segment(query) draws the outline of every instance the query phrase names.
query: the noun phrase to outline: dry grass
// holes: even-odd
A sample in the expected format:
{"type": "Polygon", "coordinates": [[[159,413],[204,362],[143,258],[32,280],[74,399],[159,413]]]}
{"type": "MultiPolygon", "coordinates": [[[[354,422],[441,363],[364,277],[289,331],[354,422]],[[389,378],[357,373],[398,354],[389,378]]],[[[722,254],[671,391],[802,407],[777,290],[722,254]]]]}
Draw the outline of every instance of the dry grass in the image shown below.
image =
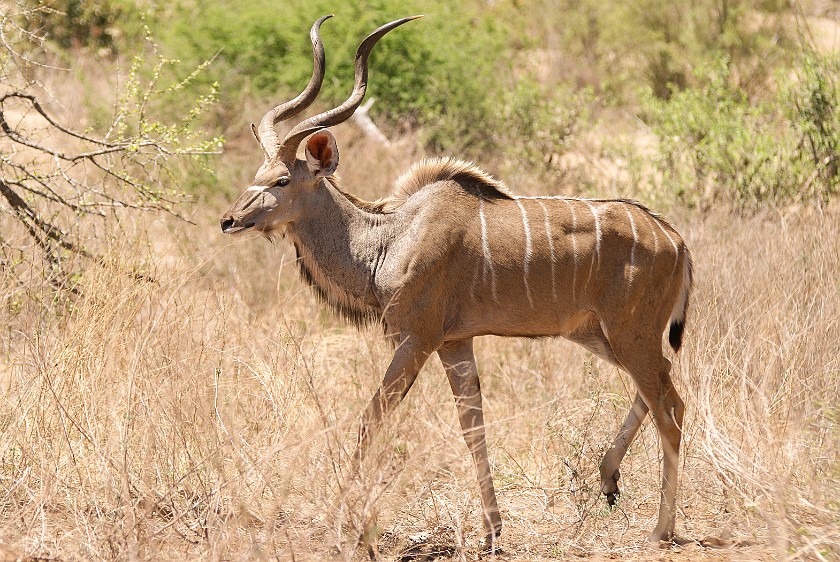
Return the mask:
{"type": "MultiPolygon", "coordinates": [[[[0,558],[39,557],[67,560],[163,559],[230,560],[362,560],[377,552],[382,559],[397,559],[436,544],[452,560],[476,559],[481,531],[477,487],[442,369],[432,360],[376,447],[360,478],[350,479],[347,459],[353,447],[358,416],[375,389],[391,352],[376,329],[360,333],[334,319],[297,280],[289,251],[260,240],[232,243],[218,234],[217,217],[226,205],[221,199],[196,212],[197,226],[163,222],[130,224],[104,249],[109,259],[88,271],[81,281],[86,298],[71,305],[58,303],[36,281],[38,271],[4,268],[0,293],[4,326],[0,360],[0,558]],[[138,281],[131,273],[139,269],[150,273],[156,282],[138,281]]],[[[658,504],[659,450],[655,432],[647,422],[623,464],[621,505],[611,512],[599,494],[597,464],[628,408],[633,386],[628,377],[564,341],[484,338],[476,345],[486,398],[490,453],[506,526],[502,545],[509,560],[548,560],[575,556],[689,559],[838,558],[840,458],[840,214],[836,208],[820,214],[806,207],[744,219],[728,214],[672,216],[694,251],[698,278],[685,348],[675,363],[675,377],[688,406],[677,531],[689,539],[715,538],[731,548],[712,551],[693,544],[660,554],[647,549],[642,538],[654,525],[658,504]]],[[[371,151],[358,139],[342,152],[344,178],[361,196],[377,196],[414,155],[371,151]]],[[[233,162],[258,157],[257,151],[243,145],[250,157],[231,155],[233,162]]]]}
{"type": "MultiPolygon", "coordinates": [[[[432,360],[376,445],[359,479],[347,473],[358,417],[378,384],[392,351],[375,328],[361,333],[333,318],[298,280],[287,247],[256,240],[233,243],[218,232],[218,218],[228,202],[221,197],[195,210],[195,224],[124,220],[119,234],[100,248],[108,258],[80,279],[85,298],[69,305],[40,283],[37,257],[9,254],[0,273],[0,316],[5,327],[0,346],[0,560],[38,557],[65,560],[308,560],[421,559],[436,545],[447,560],[476,560],[481,529],[477,485],[442,369],[432,360]],[[155,282],[137,280],[136,271],[148,273],[155,282]]],[[[633,386],[628,377],[565,341],[482,338],[477,345],[487,412],[490,453],[505,524],[502,545],[509,561],[573,558],[695,559],[840,558],[840,484],[840,208],[821,214],[804,207],[744,219],[724,212],[705,216],[671,213],[694,253],[698,280],[684,349],[673,370],[688,407],[677,532],[696,541],[710,537],[729,549],[711,550],[692,544],[662,553],[650,550],[642,539],[654,525],[659,501],[659,448],[654,430],[646,423],[623,464],[619,508],[610,512],[599,494],[598,463],[628,409],[633,386]]],[[[376,150],[347,127],[335,130],[342,148],[341,172],[349,188],[362,197],[376,198],[419,155],[409,139],[390,151],[376,150]]],[[[224,167],[231,183],[246,184],[260,154],[247,136],[229,144],[224,167]]],[[[486,166],[522,192],[546,191],[539,178],[486,166]]],[[[26,240],[5,217],[0,220],[5,240],[26,240]]],[[[82,91],[64,89],[71,107],[81,104],[82,91]]],[[[620,188],[608,178],[604,194],[620,188]]]]}
{"type": "MultiPolygon", "coordinates": [[[[121,560],[368,560],[372,552],[384,560],[419,559],[436,544],[447,560],[475,560],[482,531],[477,485],[442,369],[432,360],[376,445],[359,479],[347,473],[358,419],[390,359],[391,349],[375,328],[361,333],[335,319],[298,280],[288,248],[258,240],[233,243],[218,232],[218,218],[229,202],[220,197],[195,210],[196,227],[174,222],[124,221],[120,235],[101,248],[108,258],[80,279],[86,299],[60,303],[41,282],[36,257],[12,254],[0,266],[0,468],[0,559],[121,560]],[[149,273],[155,282],[137,280],[137,270],[149,273]]],[[[686,560],[840,559],[840,226],[839,207],[821,214],[809,208],[769,211],[757,217],[668,213],[694,251],[697,281],[684,349],[675,361],[674,376],[687,405],[677,531],[683,537],[729,547],[718,551],[692,544],[657,553],[645,545],[644,536],[653,528],[659,502],[659,444],[648,421],[622,464],[621,504],[611,512],[599,493],[598,464],[627,410],[633,391],[629,377],[562,340],[479,339],[476,349],[482,374],[490,453],[504,521],[503,560],[526,561],[581,557],[686,560]]],[[[388,152],[372,148],[348,126],[335,130],[342,149],[341,175],[356,194],[373,199],[419,155],[410,139],[388,152]]],[[[245,185],[261,156],[251,138],[230,142],[223,166],[232,184],[245,185]]],[[[86,91],[67,83],[60,88],[65,114],[84,117],[86,91]]],[[[490,164],[520,192],[546,191],[539,178],[490,164]]],[[[600,160],[583,158],[569,167],[609,167],[601,193],[612,196],[626,179],[600,160]]],[[[4,240],[16,242],[27,238],[2,214],[0,227],[4,240]]],[[[112,91],[105,77],[99,77],[98,90],[112,91]]]]}

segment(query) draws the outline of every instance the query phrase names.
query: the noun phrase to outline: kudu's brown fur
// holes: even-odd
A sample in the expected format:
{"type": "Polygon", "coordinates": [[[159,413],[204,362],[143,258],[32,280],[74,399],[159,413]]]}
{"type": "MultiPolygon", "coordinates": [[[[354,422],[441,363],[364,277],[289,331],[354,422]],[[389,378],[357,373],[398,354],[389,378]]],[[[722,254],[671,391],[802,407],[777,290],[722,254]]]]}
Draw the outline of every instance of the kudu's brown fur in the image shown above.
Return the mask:
{"type": "Polygon", "coordinates": [[[391,197],[369,204],[344,192],[333,175],[338,164],[338,149],[327,127],[345,121],[362,101],[367,83],[367,57],[375,42],[388,31],[414,18],[399,19],[376,30],[358,47],[354,92],[343,105],[299,123],[280,144],[273,125],[305,109],[316,97],[324,75],[324,52],[317,32],[325,17],[314,23],[311,33],[315,63],[311,82],[299,97],[268,112],[254,133],[267,156],[254,181],[221,220],[223,232],[284,232],[296,247],[302,276],[327,303],[352,320],[382,322],[397,348],[380,386],[363,415],[356,457],[360,460],[376,426],[407,394],[426,359],[437,351],[453,391],[464,436],[477,468],[484,522],[491,546],[502,527],[487,454],[478,371],[473,352],[473,337],[490,334],[505,336],[564,336],[628,372],[638,388],[633,406],[600,467],[602,490],[612,506],[618,494],[619,465],[649,410],[664,448],[660,512],[651,540],[672,540],[674,531],[679,453],[684,406],[669,377],[671,362],[663,356],[662,335],[668,327],[671,346],[679,350],[691,286],[691,258],[682,238],[670,225],[636,202],[621,200],[592,200],[561,197],[520,197],[470,163],[447,159],[427,160],[416,165],[398,181],[391,197]],[[307,137],[304,160],[296,157],[297,146],[307,137]]]}

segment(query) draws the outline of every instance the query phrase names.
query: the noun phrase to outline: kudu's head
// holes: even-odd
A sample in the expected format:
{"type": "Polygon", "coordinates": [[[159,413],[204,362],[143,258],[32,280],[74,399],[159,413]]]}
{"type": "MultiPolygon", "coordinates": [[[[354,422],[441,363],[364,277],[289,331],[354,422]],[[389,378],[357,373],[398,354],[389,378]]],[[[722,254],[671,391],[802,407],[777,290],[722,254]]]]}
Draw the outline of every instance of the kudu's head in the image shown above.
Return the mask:
{"type": "Polygon", "coordinates": [[[337,168],[339,156],[334,136],[326,128],[343,122],[349,118],[362,102],[366,91],[368,71],[367,65],[368,57],[373,47],[380,38],[393,29],[420,16],[399,19],[375,29],[360,45],[355,55],[355,79],[352,94],[342,105],[305,120],[293,127],[281,143],[274,128],[277,123],[301,112],[316,99],[324,77],[325,53],[319,34],[320,25],[331,16],[324,16],[313,24],[310,33],[313,50],[314,67],[312,76],[305,90],[295,98],[268,111],[257,126],[251,124],[252,132],[264,151],[265,161],[256,173],[253,183],[220,219],[223,233],[234,234],[253,230],[268,234],[296,220],[302,214],[306,191],[315,189],[321,178],[333,174],[337,168]],[[298,146],[307,137],[304,159],[297,159],[298,146]]]}

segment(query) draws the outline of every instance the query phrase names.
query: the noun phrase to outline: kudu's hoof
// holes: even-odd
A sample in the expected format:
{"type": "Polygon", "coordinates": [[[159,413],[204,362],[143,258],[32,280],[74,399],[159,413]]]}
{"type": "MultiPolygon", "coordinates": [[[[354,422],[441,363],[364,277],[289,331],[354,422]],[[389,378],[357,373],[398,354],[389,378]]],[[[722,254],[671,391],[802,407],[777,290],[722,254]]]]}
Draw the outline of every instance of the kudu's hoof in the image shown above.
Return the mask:
{"type": "Polygon", "coordinates": [[[666,549],[676,545],[682,544],[676,538],[673,531],[661,533],[655,530],[651,534],[647,536],[647,542],[654,548],[666,549]]]}
{"type": "Polygon", "coordinates": [[[611,476],[602,479],[602,487],[601,492],[606,496],[608,504],[611,508],[615,506],[620,495],[620,491],[617,484],[621,474],[617,468],[611,476]]]}
{"type": "Polygon", "coordinates": [[[479,542],[480,552],[480,557],[500,555],[504,553],[499,544],[499,537],[501,533],[501,528],[499,530],[489,533],[479,542]]]}

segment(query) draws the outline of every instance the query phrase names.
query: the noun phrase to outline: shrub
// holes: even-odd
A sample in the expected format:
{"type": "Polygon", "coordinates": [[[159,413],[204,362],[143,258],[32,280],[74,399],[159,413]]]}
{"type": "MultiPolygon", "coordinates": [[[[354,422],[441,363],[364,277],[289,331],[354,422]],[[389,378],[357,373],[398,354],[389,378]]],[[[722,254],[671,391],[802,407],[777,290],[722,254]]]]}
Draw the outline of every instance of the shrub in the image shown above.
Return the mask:
{"type": "Polygon", "coordinates": [[[321,29],[327,55],[327,76],[320,97],[320,104],[333,106],[343,101],[352,89],[354,52],[362,38],[379,25],[399,17],[425,12],[427,17],[389,34],[378,44],[371,57],[368,95],[379,100],[371,111],[386,123],[426,127],[425,142],[435,150],[456,150],[466,147],[485,148],[492,137],[475,127],[492,116],[506,90],[516,82],[511,68],[519,47],[508,40],[514,33],[511,18],[505,17],[506,3],[491,9],[472,1],[459,6],[441,2],[429,4],[418,1],[374,0],[363,3],[336,3],[323,0],[292,0],[281,3],[259,0],[242,4],[231,0],[212,2],[185,0],[161,7],[151,17],[166,49],[176,56],[195,64],[218,52],[217,60],[205,79],[222,83],[222,99],[235,97],[237,92],[251,92],[272,101],[289,99],[304,87],[311,72],[311,48],[307,35],[312,22],[323,14],[336,14],[321,29]],[[201,11],[202,18],[194,18],[196,11],[201,11]]]}
{"type": "MultiPolygon", "coordinates": [[[[60,117],[50,105],[53,91],[38,78],[38,71],[50,60],[43,50],[49,45],[36,33],[22,33],[24,40],[0,43],[0,80],[5,85],[0,93],[0,137],[5,151],[0,162],[0,210],[14,219],[22,232],[0,237],[0,263],[20,265],[42,262],[41,276],[56,288],[74,291],[78,273],[91,263],[100,261],[99,245],[121,229],[121,220],[127,213],[146,211],[184,216],[181,205],[188,196],[178,187],[183,164],[191,161],[199,165],[223,142],[218,138],[210,138],[195,124],[215,101],[215,89],[188,100],[191,108],[177,119],[159,119],[154,109],[160,99],[179,95],[201,71],[203,67],[170,83],[165,72],[174,62],[160,56],[154,43],[149,39],[147,53],[134,57],[122,88],[112,106],[112,114],[104,126],[82,130],[76,119],[60,117]]],[[[0,33],[4,38],[14,35],[42,16],[43,8],[22,6],[21,12],[0,21],[0,33]]]]}
{"type": "MultiPolygon", "coordinates": [[[[113,53],[124,31],[124,22],[137,18],[139,10],[134,0],[100,0],[93,2],[78,0],[53,0],[49,2],[36,2],[29,0],[18,0],[23,7],[20,13],[29,17],[26,26],[30,31],[46,38],[64,48],[93,48],[107,54],[113,53]]],[[[140,27],[130,26],[132,38],[142,37],[140,27]]]]}
{"type": "Polygon", "coordinates": [[[729,57],[721,56],[698,75],[699,87],[674,92],[669,100],[658,99],[650,90],[645,94],[644,117],[660,139],[659,156],[656,162],[663,188],[690,204],[708,204],[718,198],[743,204],[819,198],[824,199],[837,190],[837,150],[840,128],[836,112],[838,93],[831,78],[838,64],[836,58],[819,57],[806,53],[801,61],[800,70],[791,77],[779,73],[777,85],[779,93],[769,100],[754,100],[731,82],[729,57]]]}
{"type": "Polygon", "coordinates": [[[598,0],[531,0],[532,13],[538,15],[530,25],[543,43],[552,45],[566,57],[566,73],[579,82],[591,85],[619,103],[636,103],[637,84],[645,84],[657,98],[667,99],[674,92],[692,85],[695,70],[710,58],[722,53],[728,57],[742,85],[761,84],[768,71],[768,52],[777,60],[786,52],[786,31],[780,14],[790,10],[789,4],[777,0],[697,0],[688,3],[663,0],[638,0],[634,2],[605,2],[598,0]]]}
{"type": "Polygon", "coordinates": [[[582,126],[590,118],[590,108],[594,102],[594,96],[590,88],[576,92],[568,89],[547,93],[534,80],[522,79],[510,90],[505,92],[495,114],[491,119],[494,142],[501,153],[513,161],[516,168],[528,164],[529,169],[537,175],[542,171],[548,171],[557,165],[558,157],[564,153],[582,126]]]}
{"type": "Polygon", "coordinates": [[[840,175],[838,168],[838,149],[840,145],[840,114],[838,110],[840,95],[834,78],[840,71],[840,59],[836,56],[825,56],[808,49],[803,52],[794,77],[788,84],[782,96],[782,100],[788,117],[798,136],[797,148],[808,165],[809,175],[801,188],[801,196],[816,198],[824,201],[837,192],[840,175]]]}

